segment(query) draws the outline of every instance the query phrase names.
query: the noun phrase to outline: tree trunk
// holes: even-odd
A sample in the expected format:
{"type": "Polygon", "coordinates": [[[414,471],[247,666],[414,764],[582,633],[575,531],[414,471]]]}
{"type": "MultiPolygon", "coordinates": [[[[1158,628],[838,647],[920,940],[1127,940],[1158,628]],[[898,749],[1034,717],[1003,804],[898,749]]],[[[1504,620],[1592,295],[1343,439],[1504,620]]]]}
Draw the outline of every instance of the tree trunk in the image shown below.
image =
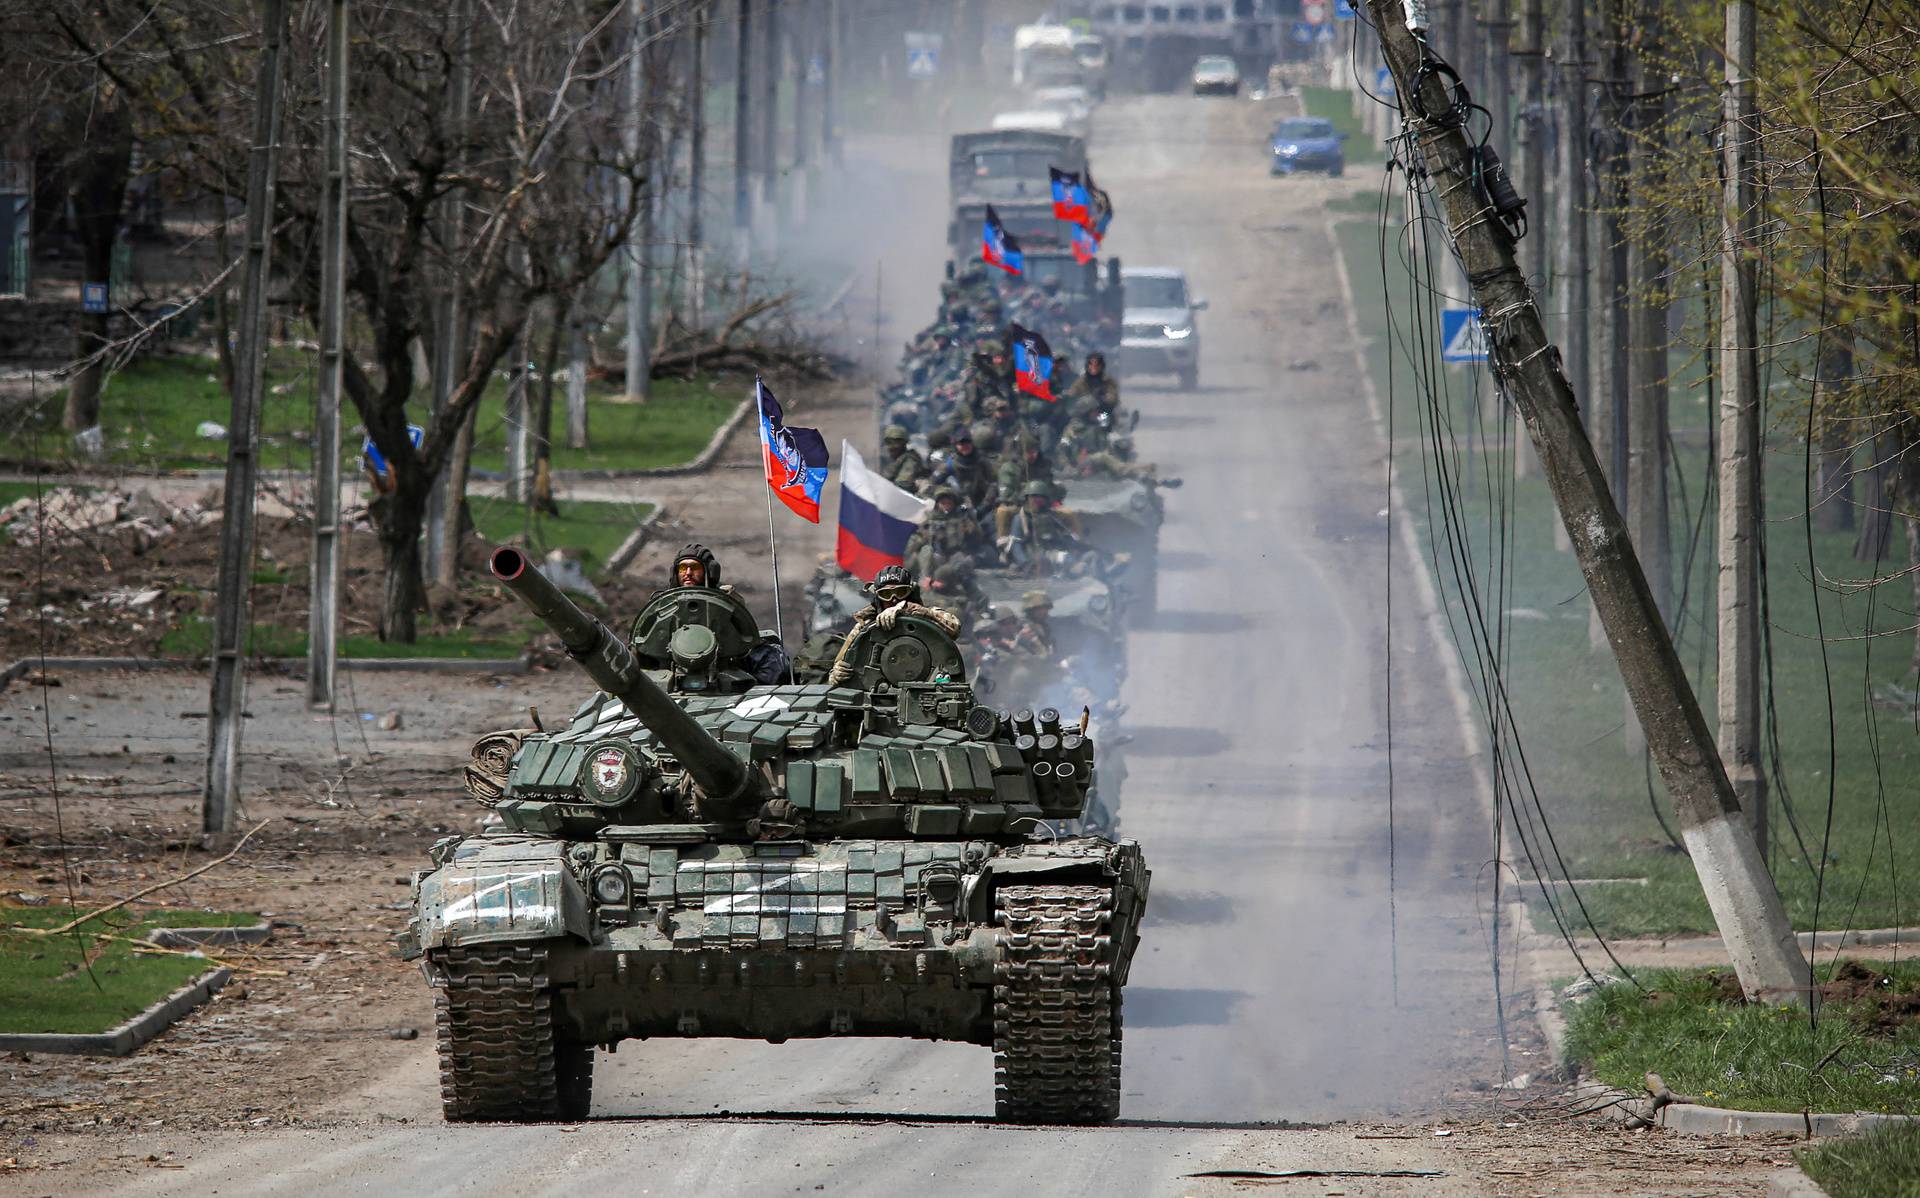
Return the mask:
{"type": "Polygon", "coordinates": [[[1887,551],[1892,529],[1894,466],[1889,459],[1893,449],[1893,438],[1883,433],[1877,433],[1870,441],[1869,450],[1871,465],[1864,479],[1865,500],[1864,511],[1855,540],[1853,555],[1857,561],[1872,563],[1883,559],[1887,551]]]}
{"type": "Polygon", "coordinates": [[[550,515],[558,516],[558,509],[552,495],[551,474],[552,426],[555,374],[559,362],[563,335],[573,322],[569,311],[551,322],[541,362],[541,379],[535,395],[531,426],[532,483],[528,489],[528,501],[531,506],[550,515]]]}
{"type": "Polygon", "coordinates": [[[379,630],[380,639],[388,642],[411,643],[417,639],[417,615],[424,591],[420,540],[425,493],[411,496],[403,489],[377,499],[375,513],[384,560],[384,591],[379,630]]]}
{"type": "MultiPolygon", "coordinates": [[[[124,106],[111,86],[101,85],[93,98],[95,119],[89,124],[75,171],[73,198],[75,225],[82,256],[82,283],[109,283],[113,253],[122,219],[133,148],[132,130],[124,106]]],[[[75,372],[68,388],[63,423],[68,432],[77,433],[99,425],[99,399],[105,371],[103,362],[92,361],[75,372]]],[[[109,316],[104,313],[83,313],[75,322],[74,358],[83,360],[98,351],[108,342],[109,316]]]]}
{"type": "MultiPolygon", "coordinates": [[[[1841,420],[1821,422],[1814,516],[1816,530],[1827,532],[1851,531],[1855,526],[1852,495],[1851,461],[1853,456],[1841,420]]],[[[1853,371],[1853,352],[1850,338],[1836,331],[1825,339],[1816,375],[1815,404],[1820,411],[1834,411],[1836,399],[1843,403],[1853,371]]]]}

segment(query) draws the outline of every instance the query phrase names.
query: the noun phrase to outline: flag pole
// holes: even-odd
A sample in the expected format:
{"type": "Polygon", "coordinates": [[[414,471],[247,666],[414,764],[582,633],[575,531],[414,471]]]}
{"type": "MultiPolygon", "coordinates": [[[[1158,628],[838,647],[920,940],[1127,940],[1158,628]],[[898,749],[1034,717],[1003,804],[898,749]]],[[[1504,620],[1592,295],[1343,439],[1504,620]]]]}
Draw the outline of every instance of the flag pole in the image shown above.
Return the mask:
{"type": "MultiPolygon", "coordinates": [[[[785,631],[782,611],[779,564],[771,486],[763,486],[767,511],[769,545],[772,574],[775,629],[784,650],[784,637],[785,631]]],[[[756,413],[759,417],[760,437],[764,456],[771,448],[767,445],[764,399],[764,387],[761,378],[756,375],[754,390],[756,413]]],[[[795,682],[791,654],[788,654],[789,685],[795,682]]]]}

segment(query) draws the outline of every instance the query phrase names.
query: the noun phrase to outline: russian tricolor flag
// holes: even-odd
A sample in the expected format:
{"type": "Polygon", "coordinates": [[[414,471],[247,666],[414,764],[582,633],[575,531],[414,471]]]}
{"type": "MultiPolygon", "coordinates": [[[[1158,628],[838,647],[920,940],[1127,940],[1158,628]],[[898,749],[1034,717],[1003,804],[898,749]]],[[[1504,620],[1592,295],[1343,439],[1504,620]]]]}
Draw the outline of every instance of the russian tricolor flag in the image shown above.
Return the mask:
{"type": "Polygon", "coordinates": [[[883,567],[903,564],[906,544],[933,504],[917,497],[869,471],[861,455],[850,443],[843,440],[841,467],[841,488],[836,556],[839,565],[862,580],[870,582],[883,567]]]}

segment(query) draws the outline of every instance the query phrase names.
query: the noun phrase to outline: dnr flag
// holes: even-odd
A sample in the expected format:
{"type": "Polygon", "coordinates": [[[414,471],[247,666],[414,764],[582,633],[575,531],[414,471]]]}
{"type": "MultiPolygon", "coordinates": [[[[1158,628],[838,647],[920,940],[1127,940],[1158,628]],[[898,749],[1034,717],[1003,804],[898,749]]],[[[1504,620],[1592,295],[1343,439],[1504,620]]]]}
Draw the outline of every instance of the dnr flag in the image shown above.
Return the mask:
{"type": "Polygon", "coordinates": [[[1113,216],[1113,208],[1109,194],[1094,183],[1089,165],[1085,173],[1085,187],[1088,198],[1088,218],[1084,223],[1097,241],[1103,240],[1113,216]]]}
{"type": "Polygon", "coordinates": [[[1018,242],[1005,228],[993,206],[989,204],[986,209],[982,232],[983,260],[1014,275],[1023,274],[1024,258],[1018,242]]]}
{"type": "Polygon", "coordinates": [[[843,440],[836,560],[841,567],[868,583],[886,566],[903,564],[907,542],[932,506],[932,502],[912,495],[867,468],[862,457],[850,443],[843,440]]]}
{"type": "Polygon", "coordinates": [[[772,392],[756,377],[755,394],[759,413],[765,475],[768,485],[781,502],[803,518],[815,523],[820,522],[819,502],[828,470],[828,450],[818,429],[785,426],[781,406],[772,392]]]}
{"type": "Polygon", "coordinates": [[[1041,335],[1015,324],[1009,327],[1008,340],[1012,347],[1016,389],[1049,402],[1055,402],[1056,398],[1051,390],[1051,374],[1053,367],[1053,358],[1049,345],[1041,335]]]}
{"type": "Polygon", "coordinates": [[[1090,221],[1090,196],[1078,173],[1063,171],[1050,165],[1049,170],[1052,193],[1053,213],[1057,219],[1083,226],[1090,221]]]}
{"type": "Polygon", "coordinates": [[[1071,247],[1076,263],[1085,264],[1093,261],[1100,247],[1100,241],[1090,230],[1082,226],[1077,226],[1072,230],[1071,247]]]}

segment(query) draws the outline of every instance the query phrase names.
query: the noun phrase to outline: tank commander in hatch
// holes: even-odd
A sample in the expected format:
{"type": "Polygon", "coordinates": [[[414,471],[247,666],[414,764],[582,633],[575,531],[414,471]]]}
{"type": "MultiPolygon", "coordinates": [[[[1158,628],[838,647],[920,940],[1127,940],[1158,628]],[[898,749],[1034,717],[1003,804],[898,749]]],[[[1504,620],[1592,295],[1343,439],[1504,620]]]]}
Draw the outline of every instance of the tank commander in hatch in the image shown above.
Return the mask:
{"type": "Polygon", "coordinates": [[[928,619],[951,635],[959,634],[960,620],[956,613],[927,605],[914,578],[903,566],[892,565],[883,568],[865,589],[873,598],[868,605],[855,614],[853,627],[844,641],[827,680],[829,685],[839,686],[851,681],[854,671],[853,646],[876,626],[890,632],[902,614],[928,619]]]}

